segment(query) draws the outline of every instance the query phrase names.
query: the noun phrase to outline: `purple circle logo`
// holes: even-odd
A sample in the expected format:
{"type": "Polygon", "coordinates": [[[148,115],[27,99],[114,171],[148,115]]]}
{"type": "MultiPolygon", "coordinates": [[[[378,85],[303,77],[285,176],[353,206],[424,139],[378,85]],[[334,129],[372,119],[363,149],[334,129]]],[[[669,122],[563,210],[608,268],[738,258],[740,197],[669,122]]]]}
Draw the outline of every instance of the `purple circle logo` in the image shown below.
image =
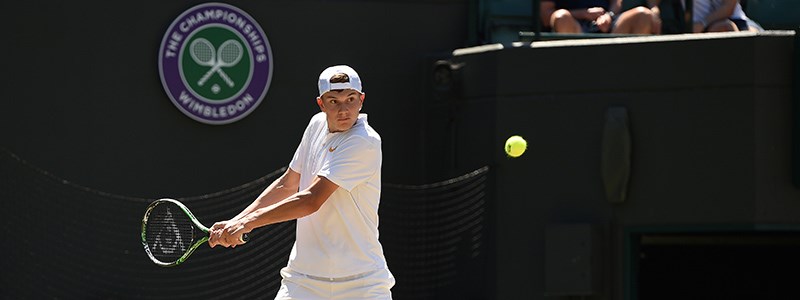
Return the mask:
{"type": "Polygon", "coordinates": [[[206,124],[227,124],[242,119],[257,107],[267,92],[272,78],[273,60],[269,43],[261,27],[253,18],[243,11],[231,5],[220,3],[205,3],[190,8],[177,17],[170,26],[163,37],[159,51],[159,71],[163,87],[174,105],[185,114],[193,119],[206,124]]]}

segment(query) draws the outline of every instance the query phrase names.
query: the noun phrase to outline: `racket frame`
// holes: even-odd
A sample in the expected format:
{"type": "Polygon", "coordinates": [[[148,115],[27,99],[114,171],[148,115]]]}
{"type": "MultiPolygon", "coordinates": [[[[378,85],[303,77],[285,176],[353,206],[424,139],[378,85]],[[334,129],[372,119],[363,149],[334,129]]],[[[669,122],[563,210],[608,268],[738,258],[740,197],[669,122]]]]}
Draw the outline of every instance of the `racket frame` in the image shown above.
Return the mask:
{"type": "Polygon", "coordinates": [[[150,259],[156,264],[160,266],[167,267],[176,266],[184,262],[199,246],[208,241],[209,237],[208,233],[209,229],[199,222],[189,209],[182,203],[174,199],[166,198],[157,200],[150,204],[147,209],[142,220],[141,239],[144,249],[150,259]],[[154,256],[151,251],[146,240],[147,226],[147,222],[151,212],[157,206],[166,202],[173,203],[181,209],[190,219],[196,228],[205,233],[202,237],[195,242],[187,249],[183,255],[173,262],[165,262],[161,261],[154,256]]]}

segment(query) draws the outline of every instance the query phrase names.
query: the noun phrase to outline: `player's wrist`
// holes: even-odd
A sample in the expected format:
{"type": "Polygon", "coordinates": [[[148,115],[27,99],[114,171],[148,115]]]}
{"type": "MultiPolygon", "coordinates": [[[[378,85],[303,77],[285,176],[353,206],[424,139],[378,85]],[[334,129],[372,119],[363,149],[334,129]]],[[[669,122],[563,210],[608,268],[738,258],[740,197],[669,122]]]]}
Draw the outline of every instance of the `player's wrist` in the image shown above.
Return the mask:
{"type": "Polygon", "coordinates": [[[254,224],[256,220],[256,218],[249,214],[237,220],[237,221],[244,232],[249,232],[253,230],[255,226],[254,224]]]}

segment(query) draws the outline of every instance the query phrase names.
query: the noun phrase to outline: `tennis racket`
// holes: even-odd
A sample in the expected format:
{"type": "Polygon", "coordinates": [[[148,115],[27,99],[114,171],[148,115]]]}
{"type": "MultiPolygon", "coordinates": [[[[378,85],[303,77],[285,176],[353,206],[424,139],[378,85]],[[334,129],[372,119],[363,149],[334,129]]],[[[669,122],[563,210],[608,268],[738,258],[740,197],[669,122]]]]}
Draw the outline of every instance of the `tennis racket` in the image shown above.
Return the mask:
{"type": "MultiPolygon", "coordinates": [[[[155,264],[166,267],[179,265],[183,262],[201,245],[207,242],[209,238],[209,229],[200,223],[187,207],[176,199],[158,199],[149,205],[142,220],[141,237],[145,252],[155,264]]],[[[245,242],[249,240],[248,235],[244,234],[241,239],[245,242]]]]}

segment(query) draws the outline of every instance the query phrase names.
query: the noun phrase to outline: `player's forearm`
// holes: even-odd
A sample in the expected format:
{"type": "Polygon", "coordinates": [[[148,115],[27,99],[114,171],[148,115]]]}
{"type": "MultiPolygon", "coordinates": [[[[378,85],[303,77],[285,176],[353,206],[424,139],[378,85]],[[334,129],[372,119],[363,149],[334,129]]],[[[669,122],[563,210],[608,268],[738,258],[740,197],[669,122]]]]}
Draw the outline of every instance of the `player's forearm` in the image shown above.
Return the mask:
{"type": "Polygon", "coordinates": [[[292,195],[293,192],[279,187],[268,191],[267,190],[258,197],[246,208],[231,220],[237,220],[257,210],[274,204],[292,195]]]}
{"type": "Polygon", "coordinates": [[[297,192],[297,188],[286,184],[285,175],[275,180],[270,186],[269,186],[246,208],[231,220],[237,220],[259,209],[276,203],[281,200],[285,199],[297,192]]]}
{"type": "Polygon", "coordinates": [[[296,219],[304,217],[317,211],[320,206],[312,193],[306,190],[301,192],[296,193],[282,200],[267,206],[259,208],[251,212],[239,219],[244,225],[247,231],[260,227],[268,225],[296,219]]]}

